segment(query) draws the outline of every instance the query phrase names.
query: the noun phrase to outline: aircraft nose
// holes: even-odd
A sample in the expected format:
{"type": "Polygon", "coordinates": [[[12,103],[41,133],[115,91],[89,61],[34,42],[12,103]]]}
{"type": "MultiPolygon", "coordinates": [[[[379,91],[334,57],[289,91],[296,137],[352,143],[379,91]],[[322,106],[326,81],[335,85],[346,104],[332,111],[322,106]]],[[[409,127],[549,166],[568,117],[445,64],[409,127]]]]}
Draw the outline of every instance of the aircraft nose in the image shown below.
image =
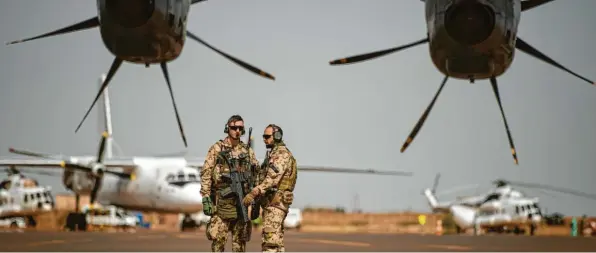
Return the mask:
{"type": "Polygon", "coordinates": [[[477,1],[461,1],[463,2],[450,6],[447,10],[445,16],[445,28],[450,36],[456,41],[465,45],[474,45],[482,42],[489,38],[495,27],[495,12],[491,7],[477,1]]]}
{"type": "Polygon", "coordinates": [[[189,184],[184,187],[182,196],[180,196],[185,204],[185,209],[189,210],[186,212],[197,212],[201,210],[202,210],[202,197],[200,193],[200,188],[201,190],[200,184],[196,183],[191,183],[193,184],[189,184]]]}

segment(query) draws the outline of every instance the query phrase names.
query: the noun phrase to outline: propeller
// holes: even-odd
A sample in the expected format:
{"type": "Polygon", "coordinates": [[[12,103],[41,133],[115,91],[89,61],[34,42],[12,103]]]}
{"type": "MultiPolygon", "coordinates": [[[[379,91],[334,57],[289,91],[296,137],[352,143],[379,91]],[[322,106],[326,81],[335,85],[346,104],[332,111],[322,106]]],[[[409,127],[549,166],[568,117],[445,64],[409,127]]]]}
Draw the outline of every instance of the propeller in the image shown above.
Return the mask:
{"type": "MultiPolygon", "coordinates": [[[[93,205],[97,197],[97,195],[102,183],[104,174],[110,174],[123,179],[134,180],[136,175],[107,170],[105,165],[103,164],[108,133],[104,132],[102,136],[97,156],[94,161],[84,162],[78,162],[70,161],[73,159],[62,159],[60,166],[66,169],[70,169],[83,171],[96,178],[90,197],[90,204],[93,205]]],[[[52,156],[34,152],[21,150],[17,150],[11,147],[10,152],[14,153],[43,158],[53,158],[52,156]]]]}
{"type": "MultiPolygon", "coordinates": [[[[100,22],[98,17],[94,17],[70,26],[34,37],[19,40],[6,43],[7,45],[16,44],[37,39],[74,32],[80,31],[93,28],[100,26],[100,22]]],[[[244,68],[256,74],[272,80],[276,80],[274,76],[219,50],[205,42],[195,35],[187,31],[186,35],[192,39],[206,46],[221,55],[244,68]]],[[[76,129],[75,134],[79,130],[93,108],[103,91],[108,85],[124,60],[116,56],[103,83],[93,102],[86,112],[76,129]]],[[[166,62],[161,62],[160,64],[164,76],[166,80],[177,120],[179,131],[185,147],[188,147],[186,136],[184,132],[179,113],[176,105],[168,72],[166,62]]],[[[207,0],[191,0],[191,4],[201,3],[207,0]]]]}

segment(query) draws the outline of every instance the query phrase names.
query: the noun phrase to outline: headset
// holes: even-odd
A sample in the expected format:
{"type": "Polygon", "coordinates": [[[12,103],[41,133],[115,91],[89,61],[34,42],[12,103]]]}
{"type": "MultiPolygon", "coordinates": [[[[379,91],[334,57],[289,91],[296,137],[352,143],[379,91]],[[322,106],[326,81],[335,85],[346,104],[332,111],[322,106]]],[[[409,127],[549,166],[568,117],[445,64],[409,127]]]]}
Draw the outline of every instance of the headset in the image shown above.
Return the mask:
{"type": "Polygon", "coordinates": [[[278,126],[274,124],[271,124],[267,126],[270,127],[271,127],[273,131],[273,138],[275,142],[280,142],[282,140],[283,136],[283,130],[278,126]]]}
{"type": "MultiPolygon", "coordinates": [[[[232,116],[231,116],[225,125],[224,132],[225,133],[227,134],[229,131],[229,124],[233,122],[240,121],[244,121],[242,117],[239,115],[234,115],[232,116]]],[[[245,133],[245,129],[243,128],[241,132],[241,135],[244,135],[245,133]]]]}

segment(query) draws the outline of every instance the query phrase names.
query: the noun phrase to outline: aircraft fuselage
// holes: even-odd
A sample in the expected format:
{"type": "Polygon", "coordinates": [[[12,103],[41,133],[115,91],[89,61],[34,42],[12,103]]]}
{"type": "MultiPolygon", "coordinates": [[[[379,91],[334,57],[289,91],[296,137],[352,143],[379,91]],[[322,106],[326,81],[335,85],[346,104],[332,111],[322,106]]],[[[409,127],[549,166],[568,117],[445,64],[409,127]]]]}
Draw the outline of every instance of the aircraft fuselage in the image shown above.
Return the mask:
{"type": "Polygon", "coordinates": [[[190,7],[190,0],[97,0],[101,37],[106,48],[115,56],[129,62],[147,64],[153,64],[171,61],[177,58],[182,52],[186,36],[186,25],[190,7]]]}
{"type": "MultiPolygon", "coordinates": [[[[202,198],[200,194],[200,183],[198,179],[198,169],[186,167],[183,160],[178,161],[162,159],[136,157],[134,167],[110,168],[112,170],[135,174],[135,180],[124,179],[105,173],[97,197],[98,202],[105,205],[112,205],[128,209],[140,211],[148,211],[164,213],[194,213],[202,210],[202,198]],[[173,183],[171,177],[177,180],[173,183]]],[[[79,194],[89,194],[93,187],[95,178],[86,172],[65,170],[63,181],[67,188],[79,194]]]]}
{"type": "Polygon", "coordinates": [[[521,0],[425,0],[425,13],[426,19],[430,54],[433,62],[437,69],[445,75],[454,78],[471,80],[484,79],[501,76],[510,66],[514,57],[515,46],[517,31],[521,9],[521,0]]]}

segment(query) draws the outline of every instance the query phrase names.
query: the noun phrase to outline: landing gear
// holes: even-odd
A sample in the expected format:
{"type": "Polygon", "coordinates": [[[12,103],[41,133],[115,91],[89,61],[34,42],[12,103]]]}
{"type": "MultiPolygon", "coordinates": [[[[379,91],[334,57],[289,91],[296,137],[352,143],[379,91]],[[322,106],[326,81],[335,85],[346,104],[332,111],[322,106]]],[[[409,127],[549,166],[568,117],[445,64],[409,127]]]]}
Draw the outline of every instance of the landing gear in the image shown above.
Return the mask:
{"type": "Polygon", "coordinates": [[[198,225],[197,222],[190,216],[191,215],[187,213],[183,215],[185,216],[184,217],[181,223],[180,230],[183,232],[187,230],[192,230],[197,229],[199,228],[201,224],[199,223],[198,225]]]}
{"type": "Polygon", "coordinates": [[[87,231],[87,225],[86,214],[80,212],[80,196],[79,194],[75,194],[75,212],[73,212],[69,213],[66,219],[66,223],[64,228],[69,231],[87,231]]]}
{"type": "Polygon", "coordinates": [[[66,222],[65,229],[71,231],[87,231],[87,227],[86,214],[78,212],[71,212],[73,213],[69,213],[66,219],[66,222]]]}

